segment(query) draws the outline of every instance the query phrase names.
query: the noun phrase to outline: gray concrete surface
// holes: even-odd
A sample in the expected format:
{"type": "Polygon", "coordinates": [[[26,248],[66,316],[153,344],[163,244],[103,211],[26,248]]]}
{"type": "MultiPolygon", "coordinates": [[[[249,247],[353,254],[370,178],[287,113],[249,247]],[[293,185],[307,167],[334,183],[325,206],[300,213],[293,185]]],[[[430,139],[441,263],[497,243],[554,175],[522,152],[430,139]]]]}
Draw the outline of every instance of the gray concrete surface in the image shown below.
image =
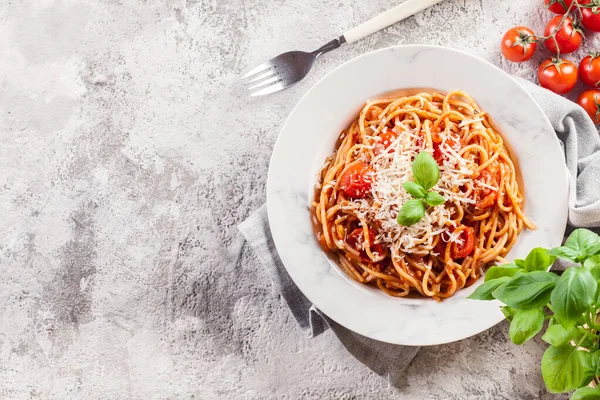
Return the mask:
{"type": "MultiPolygon", "coordinates": [[[[541,8],[541,0],[450,0],[353,45],[324,56],[305,81],[279,95],[250,99],[237,79],[242,72],[271,56],[290,49],[313,49],[367,18],[394,5],[397,1],[171,0],[3,0],[0,7],[0,395],[1,399],[355,399],[556,399],[544,390],[538,364],[545,345],[539,339],[519,348],[509,342],[504,324],[476,337],[450,345],[423,349],[406,371],[401,387],[392,387],[349,355],[330,332],[311,340],[300,330],[248,250],[244,249],[235,226],[265,201],[265,182],[270,152],[286,115],[306,90],[332,68],[364,52],[395,44],[421,43],[448,45],[480,56],[511,72],[534,80],[537,62],[509,66],[497,53],[501,34],[512,25],[528,24],[540,31],[550,15],[541,8]]],[[[586,48],[597,47],[598,40],[591,38],[586,48]]]]}

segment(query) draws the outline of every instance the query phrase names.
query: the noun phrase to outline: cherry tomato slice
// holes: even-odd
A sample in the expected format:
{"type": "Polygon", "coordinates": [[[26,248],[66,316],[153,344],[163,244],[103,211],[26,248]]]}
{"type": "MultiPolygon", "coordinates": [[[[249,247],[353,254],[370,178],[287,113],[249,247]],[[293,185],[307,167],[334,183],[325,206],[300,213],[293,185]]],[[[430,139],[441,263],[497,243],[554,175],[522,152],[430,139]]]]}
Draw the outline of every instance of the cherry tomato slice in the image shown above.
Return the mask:
{"type": "MultiPolygon", "coordinates": [[[[394,131],[390,129],[378,136],[382,139],[374,146],[374,151],[376,154],[380,154],[390,146],[396,139],[399,135],[394,131]]],[[[391,149],[387,151],[390,153],[394,153],[396,149],[391,149]]]]}
{"type": "MultiPolygon", "coordinates": [[[[351,247],[356,250],[360,252],[360,258],[365,262],[372,262],[365,250],[364,241],[365,243],[363,228],[360,227],[353,230],[346,238],[346,243],[351,247]]],[[[377,253],[378,255],[382,255],[385,253],[385,249],[382,244],[374,243],[376,234],[372,229],[368,229],[369,239],[368,238],[371,253],[377,253]]]]}
{"type": "Polygon", "coordinates": [[[464,258],[468,256],[473,253],[475,239],[474,232],[473,228],[462,225],[455,230],[462,228],[460,232],[460,239],[462,240],[462,244],[452,243],[451,254],[452,259],[460,259],[464,258]]]}
{"type": "Polygon", "coordinates": [[[369,194],[371,190],[374,171],[372,167],[367,163],[361,160],[348,167],[341,177],[340,180],[340,189],[348,196],[352,198],[364,198],[369,194]]]}
{"type": "Polygon", "coordinates": [[[477,203],[476,201],[475,207],[480,210],[491,207],[495,202],[498,196],[498,191],[495,191],[485,186],[498,187],[497,179],[487,170],[483,170],[480,175],[476,180],[475,185],[475,192],[477,203]],[[480,185],[482,183],[487,186],[480,185]]]}
{"type": "MultiPolygon", "coordinates": [[[[436,161],[438,165],[442,165],[445,157],[444,153],[442,153],[441,148],[440,148],[442,144],[440,141],[440,143],[434,142],[433,145],[433,156],[436,161]]],[[[456,150],[457,150],[457,142],[451,137],[446,140],[446,145],[456,150]]]]}

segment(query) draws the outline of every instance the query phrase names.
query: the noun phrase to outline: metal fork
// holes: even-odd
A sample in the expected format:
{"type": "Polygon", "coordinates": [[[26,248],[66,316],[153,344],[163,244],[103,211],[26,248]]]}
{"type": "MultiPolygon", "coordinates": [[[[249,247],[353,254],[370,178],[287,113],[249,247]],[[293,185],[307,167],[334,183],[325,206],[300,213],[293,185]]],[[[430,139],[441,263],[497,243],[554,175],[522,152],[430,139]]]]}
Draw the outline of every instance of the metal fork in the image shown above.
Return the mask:
{"type": "Polygon", "coordinates": [[[341,36],[329,42],[313,52],[294,51],[283,53],[252,69],[242,77],[246,84],[251,96],[261,96],[282,90],[298,82],[307,75],[316,59],[323,54],[335,49],[346,43],[350,44],[419,12],[442,1],[443,0],[407,0],[401,4],[348,31],[341,36]]]}

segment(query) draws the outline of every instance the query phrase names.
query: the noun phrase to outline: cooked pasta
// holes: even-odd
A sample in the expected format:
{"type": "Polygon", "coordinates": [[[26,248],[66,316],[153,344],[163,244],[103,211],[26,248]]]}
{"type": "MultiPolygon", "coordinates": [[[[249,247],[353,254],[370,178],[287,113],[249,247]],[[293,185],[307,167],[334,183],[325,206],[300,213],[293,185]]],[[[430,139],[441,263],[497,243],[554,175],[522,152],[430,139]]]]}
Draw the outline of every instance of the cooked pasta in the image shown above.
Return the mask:
{"type": "Polygon", "coordinates": [[[440,300],[451,296],[458,290],[474,283],[488,266],[496,262],[502,262],[523,228],[536,229],[523,213],[524,196],[519,187],[517,169],[503,140],[488,116],[466,93],[455,91],[450,93],[424,92],[407,96],[387,97],[367,102],[357,118],[339,137],[335,152],[328,158],[319,174],[311,210],[318,240],[323,248],[334,256],[342,270],[354,280],[377,287],[389,295],[402,297],[414,293],[440,300]],[[428,206],[421,220],[409,226],[402,226],[397,220],[399,209],[413,197],[403,188],[403,183],[414,179],[411,164],[421,151],[431,154],[439,166],[439,179],[431,190],[443,196],[443,204],[428,206]]]}

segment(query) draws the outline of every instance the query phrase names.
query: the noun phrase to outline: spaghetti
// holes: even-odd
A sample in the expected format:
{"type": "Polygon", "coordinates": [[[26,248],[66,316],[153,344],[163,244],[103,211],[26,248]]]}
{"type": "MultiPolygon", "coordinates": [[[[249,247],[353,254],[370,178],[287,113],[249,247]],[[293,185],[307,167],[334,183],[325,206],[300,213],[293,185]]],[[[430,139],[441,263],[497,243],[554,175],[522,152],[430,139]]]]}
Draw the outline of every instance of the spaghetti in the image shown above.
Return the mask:
{"type": "Polygon", "coordinates": [[[446,95],[438,92],[384,98],[367,102],[357,119],[339,137],[335,152],[328,158],[319,174],[311,210],[318,240],[324,249],[332,253],[345,273],[358,282],[374,285],[389,295],[401,297],[414,293],[440,300],[452,296],[457,290],[475,283],[486,267],[498,261],[502,262],[523,228],[536,229],[522,212],[524,198],[517,180],[517,171],[503,140],[485,112],[465,92],[455,91],[446,95]],[[398,213],[403,204],[412,198],[401,185],[412,179],[411,163],[421,151],[430,152],[440,168],[440,179],[432,189],[444,197],[444,204],[427,208],[423,218],[412,226],[402,226],[397,221],[398,213]]]}

